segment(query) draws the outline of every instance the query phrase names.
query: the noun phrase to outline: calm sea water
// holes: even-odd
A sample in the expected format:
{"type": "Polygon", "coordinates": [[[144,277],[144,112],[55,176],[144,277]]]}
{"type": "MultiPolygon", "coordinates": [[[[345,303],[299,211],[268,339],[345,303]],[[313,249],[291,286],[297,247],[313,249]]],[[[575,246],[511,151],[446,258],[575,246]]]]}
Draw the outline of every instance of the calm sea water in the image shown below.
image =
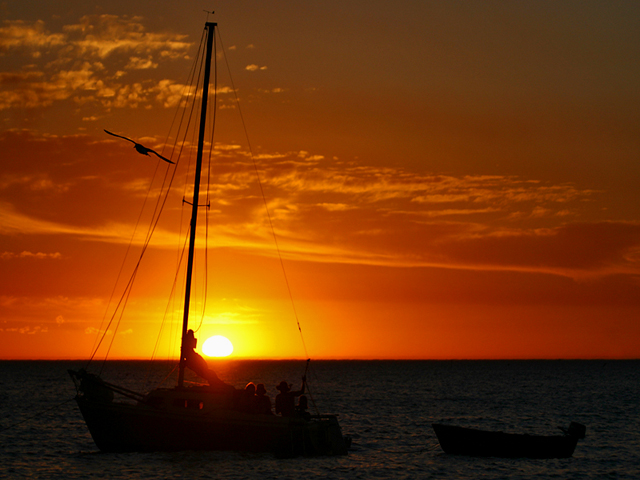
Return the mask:
{"type": "MultiPolygon", "coordinates": [[[[84,366],[79,362],[0,362],[0,474],[2,478],[47,478],[74,479],[107,478],[146,479],[164,478],[357,479],[447,478],[458,479],[521,479],[546,478],[573,479],[640,478],[640,361],[345,361],[323,362],[312,362],[309,377],[314,401],[322,413],[338,413],[344,433],[353,436],[352,451],[345,457],[277,459],[271,455],[228,452],[197,452],[126,454],[106,454],[98,452],[72,398],[76,392],[65,370],[84,366]],[[587,425],[587,438],[580,442],[572,459],[544,460],[481,458],[450,456],[441,451],[430,425],[435,421],[515,432],[553,434],[573,420],[587,425]]],[[[273,399],[277,382],[285,378],[296,385],[304,371],[304,362],[235,361],[217,365],[219,376],[240,388],[249,381],[265,383],[273,399]]],[[[133,389],[144,391],[166,373],[166,365],[131,362],[108,362],[102,375],[106,380],[129,385],[133,389]]]]}

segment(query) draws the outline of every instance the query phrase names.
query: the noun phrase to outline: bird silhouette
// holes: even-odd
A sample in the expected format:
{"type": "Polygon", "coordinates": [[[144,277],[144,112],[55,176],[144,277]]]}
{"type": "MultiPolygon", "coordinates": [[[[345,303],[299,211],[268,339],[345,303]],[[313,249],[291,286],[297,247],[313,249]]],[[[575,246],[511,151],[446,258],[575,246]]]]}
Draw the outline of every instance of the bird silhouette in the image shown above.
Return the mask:
{"type": "Polygon", "coordinates": [[[159,158],[171,164],[175,164],[176,163],[164,157],[152,149],[146,147],[138,143],[133,140],[123,136],[115,134],[106,130],[103,130],[108,134],[116,137],[121,138],[133,143],[136,151],[141,154],[149,156],[149,153],[153,153],[155,155],[159,158]]]}

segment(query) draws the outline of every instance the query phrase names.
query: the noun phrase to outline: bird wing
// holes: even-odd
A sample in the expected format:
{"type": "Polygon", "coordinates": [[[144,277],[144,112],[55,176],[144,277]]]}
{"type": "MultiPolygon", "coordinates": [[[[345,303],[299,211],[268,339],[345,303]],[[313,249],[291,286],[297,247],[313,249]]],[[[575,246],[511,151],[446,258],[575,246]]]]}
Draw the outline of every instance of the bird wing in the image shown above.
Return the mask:
{"type": "Polygon", "coordinates": [[[150,152],[154,154],[158,157],[166,162],[171,163],[169,164],[174,164],[176,163],[166,158],[159,154],[155,151],[151,149],[148,149],[150,152]]]}
{"type": "Polygon", "coordinates": [[[113,133],[108,131],[105,129],[104,131],[108,134],[113,136],[127,140],[131,142],[136,146],[136,150],[138,150],[140,153],[144,153],[139,150],[138,149],[139,146],[147,152],[150,152],[154,154],[161,159],[171,164],[175,164],[176,163],[164,157],[153,150],[146,147],[126,137],[119,135],[113,133]]]}
{"type": "Polygon", "coordinates": [[[113,136],[127,140],[135,144],[136,144],[136,142],[126,137],[119,135],[113,133],[108,131],[105,129],[104,131],[108,134],[113,136]]]}

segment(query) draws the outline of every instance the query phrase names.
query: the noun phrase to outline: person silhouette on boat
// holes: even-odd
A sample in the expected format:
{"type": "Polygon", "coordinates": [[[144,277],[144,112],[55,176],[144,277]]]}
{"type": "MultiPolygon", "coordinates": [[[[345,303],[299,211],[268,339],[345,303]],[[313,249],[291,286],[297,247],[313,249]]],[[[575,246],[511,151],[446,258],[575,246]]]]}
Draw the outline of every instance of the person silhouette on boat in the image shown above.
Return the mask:
{"type": "Polygon", "coordinates": [[[234,390],[235,388],[223,382],[214,371],[209,369],[206,360],[195,351],[197,345],[197,341],[193,330],[188,330],[186,336],[184,343],[184,351],[183,355],[185,362],[185,366],[191,370],[199,376],[207,381],[211,387],[234,390]]]}
{"type": "Polygon", "coordinates": [[[308,408],[308,400],[306,396],[302,394],[299,398],[299,400],[298,404],[295,408],[295,415],[304,418],[308,420],[310,419],[311,415],[307,410],[308,408]]]}
{"type": "Polygon", "coordinates": [[[284,379],[276,388],[281,392],[276,396],[275,403],[275,408],[276,414],[280,414],[283,416],[295,416],[295,397],[304,394],[306,382],[306,376],[302,376],[302,388],[298,391],[291,391],[291,386],[284,379]]]}
{"type": "Polygon", "coordinates": [[[249,382],[245,387],[240,396],[238,403],[238,407],[240,411],[247,413],[256,413],[256,386],[253,382],[249,382]]]}
{"type": "Polygon", "coordinates": [[[272,414],[271,406],[271,402],[270,398],[265,394],[267,393],[264,384],[258,384],[256,387],[255,403],[256,405],[256,413],[261,414],[272,414]]]}

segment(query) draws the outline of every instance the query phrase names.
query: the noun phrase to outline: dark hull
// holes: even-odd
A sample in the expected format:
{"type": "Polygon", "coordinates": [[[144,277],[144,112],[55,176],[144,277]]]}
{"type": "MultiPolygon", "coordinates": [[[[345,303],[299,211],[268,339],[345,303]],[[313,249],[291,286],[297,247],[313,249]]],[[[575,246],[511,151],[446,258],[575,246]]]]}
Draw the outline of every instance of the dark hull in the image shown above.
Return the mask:
{"type": "Polygon", "coordinates": [[[438,424],[432,424],[441,446],[445,453],[472,456],[513,458],[567,458],[572,456],[579,437],[572,435],[542,436],[504,433],[488,431],[438,424]]]}
{"type": "Polygon", "coordinates": [[[250,414],[224,409],[208,412],[184,410],[179,412],[133,404],[91,401],[79,396],[76,400],[94,441],[99,449],[106,452],[207,450],[223,450],[273,452],[281,456],[347,454],[347,449],[335,416],[324,416],[309,420],[298,418],[284,418],[279,416],[250,414]]]}
{"type": "Polygon", "coordinates": [[[320,416],[308,420],[300,418],[285,418],[273,415],[261,415],[244,413],[226,409],[205,413],[198,411],[174,412],[142,405],[108,402],[94,402],[78,396],[76,400],[95,443],[100,450],[110,452],[176,451],[187,450],[228,450],[262,452],[272,452],[282,456],[309,455],[344,455],[348,451],[335,416],[320,416]]]}

